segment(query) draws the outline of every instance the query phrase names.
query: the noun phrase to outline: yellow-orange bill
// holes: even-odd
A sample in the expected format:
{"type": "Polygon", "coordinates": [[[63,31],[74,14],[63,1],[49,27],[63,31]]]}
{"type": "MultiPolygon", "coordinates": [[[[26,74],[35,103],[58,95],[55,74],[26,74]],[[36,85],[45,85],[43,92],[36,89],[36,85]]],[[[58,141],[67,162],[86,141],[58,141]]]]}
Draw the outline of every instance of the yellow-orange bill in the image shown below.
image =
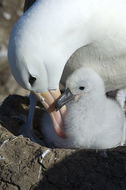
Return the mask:
{"type": "Polygon", "coordinates": [[[61,110],[56,112],[55,109],[55,102],[56,100],[61,94],[59,90],[50,90],[52,91],[48,91],[43,93],[34,93],[34,94],[39,100],[48,112],[50,115],[54,129],[57,135],[63,138],[66,138],[66,136],[63,130],[63,118],[65,115],[66,111],[66,107],[64,106],[61,110]]]}

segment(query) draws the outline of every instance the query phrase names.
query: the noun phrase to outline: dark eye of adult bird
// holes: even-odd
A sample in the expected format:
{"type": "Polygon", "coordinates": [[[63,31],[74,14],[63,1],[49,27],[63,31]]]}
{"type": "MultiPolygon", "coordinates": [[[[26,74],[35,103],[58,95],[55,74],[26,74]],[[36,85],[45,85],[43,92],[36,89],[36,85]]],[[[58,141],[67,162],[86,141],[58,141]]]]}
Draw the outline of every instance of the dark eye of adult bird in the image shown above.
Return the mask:
{"type": "MultiPolygon", "coordinates": [[[[8,59],[11,71],[18,83],[35,95],[49,113],[55,130],[59,136],[63,137],[63,117],[65,117],[66,108],[62,107],[60,111],[55,112],[55,106],[52,106],[61,95],[59,87],[59,84],[63,71],[65,74],[63,78],[65,79],[60,81],[64,84],[70,73],[81,67],[89,67],[94,69],[102,78],[105,83],[105,91],[111,91],[117,89],[126,88],[126,27],[123,20],[126,20],[126,1],[122,0],[112,0],[108,1],[104,0],[71,0],[67,1],[61,0],[25,0],[28,4],[26,3],[25,10],[28,9],[21,17],[14,26],[11,33],[8,50],[8,59]],[[31,9],[29,8],[30,2],[34,2],[31,9]],[[29,79],[29,72],[32,76],[29,79]]],[[[30,110],[33,110],[32,105],[30,110]]]]}
{"type": "Polygon", "coordinates": [[[31,86],[33,86],[35,81],[36,81],[36,78],[31,75],[29,75],[29,82],[31,86]]]}
{"type": "Polygon", "coordinates": [[[80,86],[79,88],[80,90],[84,90],[86,88],[84,86],[80,86]]]}

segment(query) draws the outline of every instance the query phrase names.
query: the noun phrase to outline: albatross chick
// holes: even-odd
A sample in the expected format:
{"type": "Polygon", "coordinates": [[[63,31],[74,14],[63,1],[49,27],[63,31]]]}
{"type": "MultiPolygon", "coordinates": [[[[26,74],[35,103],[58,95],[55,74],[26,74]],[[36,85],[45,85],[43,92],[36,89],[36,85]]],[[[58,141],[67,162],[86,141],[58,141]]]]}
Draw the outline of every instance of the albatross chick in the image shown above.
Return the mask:
{"type": "Polygon", "coordinates": [[[114,100],[107,98],[105,94],[105,88],[104,83],[100,76],[96,72],[91,69],[87,68],[81,68],[72,73],[68,78],[66,82],[67,93],[68,95],[68,89],[71,91],[70,96],[72,96],[72,101],[67,100],[71,98],[65,96],[65,92],[58,100],[57,103],[59,106],[68,102],[67,109],[67,113],[65,117],[64,124],[64,128],[67,138],[63,139],[57,136],[54,132],[51,123],[47,114],[42,119],[42,125],[41,130],[44,136],[44,139],[47,145],[50,146],[69,148],[74,148],[97,149],[104,149],[116,147],[124,143],[124,126],[125,116],[123,111],[119,104],[114,100]]]}

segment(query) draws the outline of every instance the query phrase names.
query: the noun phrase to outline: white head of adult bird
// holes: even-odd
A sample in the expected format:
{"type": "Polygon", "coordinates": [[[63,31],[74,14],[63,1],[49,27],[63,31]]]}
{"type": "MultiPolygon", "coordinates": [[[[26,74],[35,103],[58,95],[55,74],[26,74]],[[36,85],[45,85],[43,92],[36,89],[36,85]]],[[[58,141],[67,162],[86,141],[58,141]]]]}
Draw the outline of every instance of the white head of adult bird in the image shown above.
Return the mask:
{"type": "MultiPolygon", "coordinates": [[[[126,48],[126,28],[124,23],[124,19],[126,16],[126,12],[125,10],[126,4],[124,0],[103,0],[105,1],[97,0],[56,0],[37,0],[21,17],[15,25],[11,33],[8,51],[8,59],[12,73],[19,84],[29,90],[34,92],[51,114],[52,119],[57,133],[63,137],[63,133],[61,129],[62,117],[59,112],[54,112],[54,106],[52,106],[59,95],[59,83],[64,66],[71,55],[79,48],[83,46],[88,47],[89,51],[86,57],[90,65],[98,65],[97,69],[106,67],[108,68],[103,72],[110,83],[114,81],[119,81],[120,87],[124,86],[125,77],[124,73],[126,65],[121,59],[123,66],[119,69],[118,61],[113,63],[115,77],[118,70],[123,71],[120,76],[113,79],[110,74],[112,70],[111,63],[116,57],[125,56],[126,48]],[[92,54],[96,54],[96,60],[93,56],[90,62],[90,58],[92,54]],[[123,80],[117,80],[118,78],[123,80]]],[[[116,87],[115,83],[112,83],[112,87],[116,87]]],[[[79,65],[78,61],[75,65],[79,65]]],[[[60,111],[64,113],[64,110],[60,111]]]]}
{"type": "MultiPolygon", "coordinates": [[[[72,53],[79,47],[83,45],[84,37],[81,31],[83,27],[82,22],[82,9],[78,4],[76,0],[69,0],[66,5],[63,0],[58,1],[56,0],[37,0],[30,9],[24,13],[18,21],[14,26],[10,38],[8,52],[8,58],[11,71],[18,83],[24,88],[34,92],[34,93],[40,100],[49,111],[51,114],[55,129],[58,135],[63,136],[63,133],[59,126],[62,125],[62,118],[59,112],[55,112],[53,104],[57,98],[60,94],[59,87],[59,83],[64,66],[66,62],[72,53]],[[70,6],[73,14],[69,14],[69,8],[70,6]],[[72,23],[72,27],[68,28],[70,23],[72,23]],[[81,28],[78,30],[77,26],[81,28]]],[[[65,112],[62,109],[61,112],[65,112]]]]}
{"type": "Polygon", "coordinates": [[[44,126],[44,117],[42,120],[42,125],[41,129],[44,136],[45,141],[49,145],[51,144],[58,147],[75,148],[100,149],[105,149],[115,147],[121,145],[124,137],[124,126],[125,116],[123,111],[119,104],[114,100],[107,98],[105,94],[105,88],[104,83],[101,77],[95,72],[89,68],[80,68],[74,72],[69,77],[66,82],[67,93],[65,92],[57,101],[58,107],[67,102],[71,99],[74,99],[68,103],[67,107],[67,111],[64,122],[65,123],[64,128],[67,137],[65,140],[55,135],[51,126],[47,122],[44,126]]]}

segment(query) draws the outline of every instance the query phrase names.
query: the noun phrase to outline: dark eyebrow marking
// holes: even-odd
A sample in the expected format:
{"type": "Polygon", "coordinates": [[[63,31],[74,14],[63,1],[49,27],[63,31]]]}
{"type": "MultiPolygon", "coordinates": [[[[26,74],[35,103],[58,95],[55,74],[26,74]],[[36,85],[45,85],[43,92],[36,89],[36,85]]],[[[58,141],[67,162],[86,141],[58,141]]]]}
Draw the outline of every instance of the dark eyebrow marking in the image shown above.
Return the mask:
{"type": "Polygon", "coordinates": [[[30,74],[29,75],[29,82],[31,86],[33,86],[35,81],[36,81],[36,78],[34,77],[30,74]]]}

